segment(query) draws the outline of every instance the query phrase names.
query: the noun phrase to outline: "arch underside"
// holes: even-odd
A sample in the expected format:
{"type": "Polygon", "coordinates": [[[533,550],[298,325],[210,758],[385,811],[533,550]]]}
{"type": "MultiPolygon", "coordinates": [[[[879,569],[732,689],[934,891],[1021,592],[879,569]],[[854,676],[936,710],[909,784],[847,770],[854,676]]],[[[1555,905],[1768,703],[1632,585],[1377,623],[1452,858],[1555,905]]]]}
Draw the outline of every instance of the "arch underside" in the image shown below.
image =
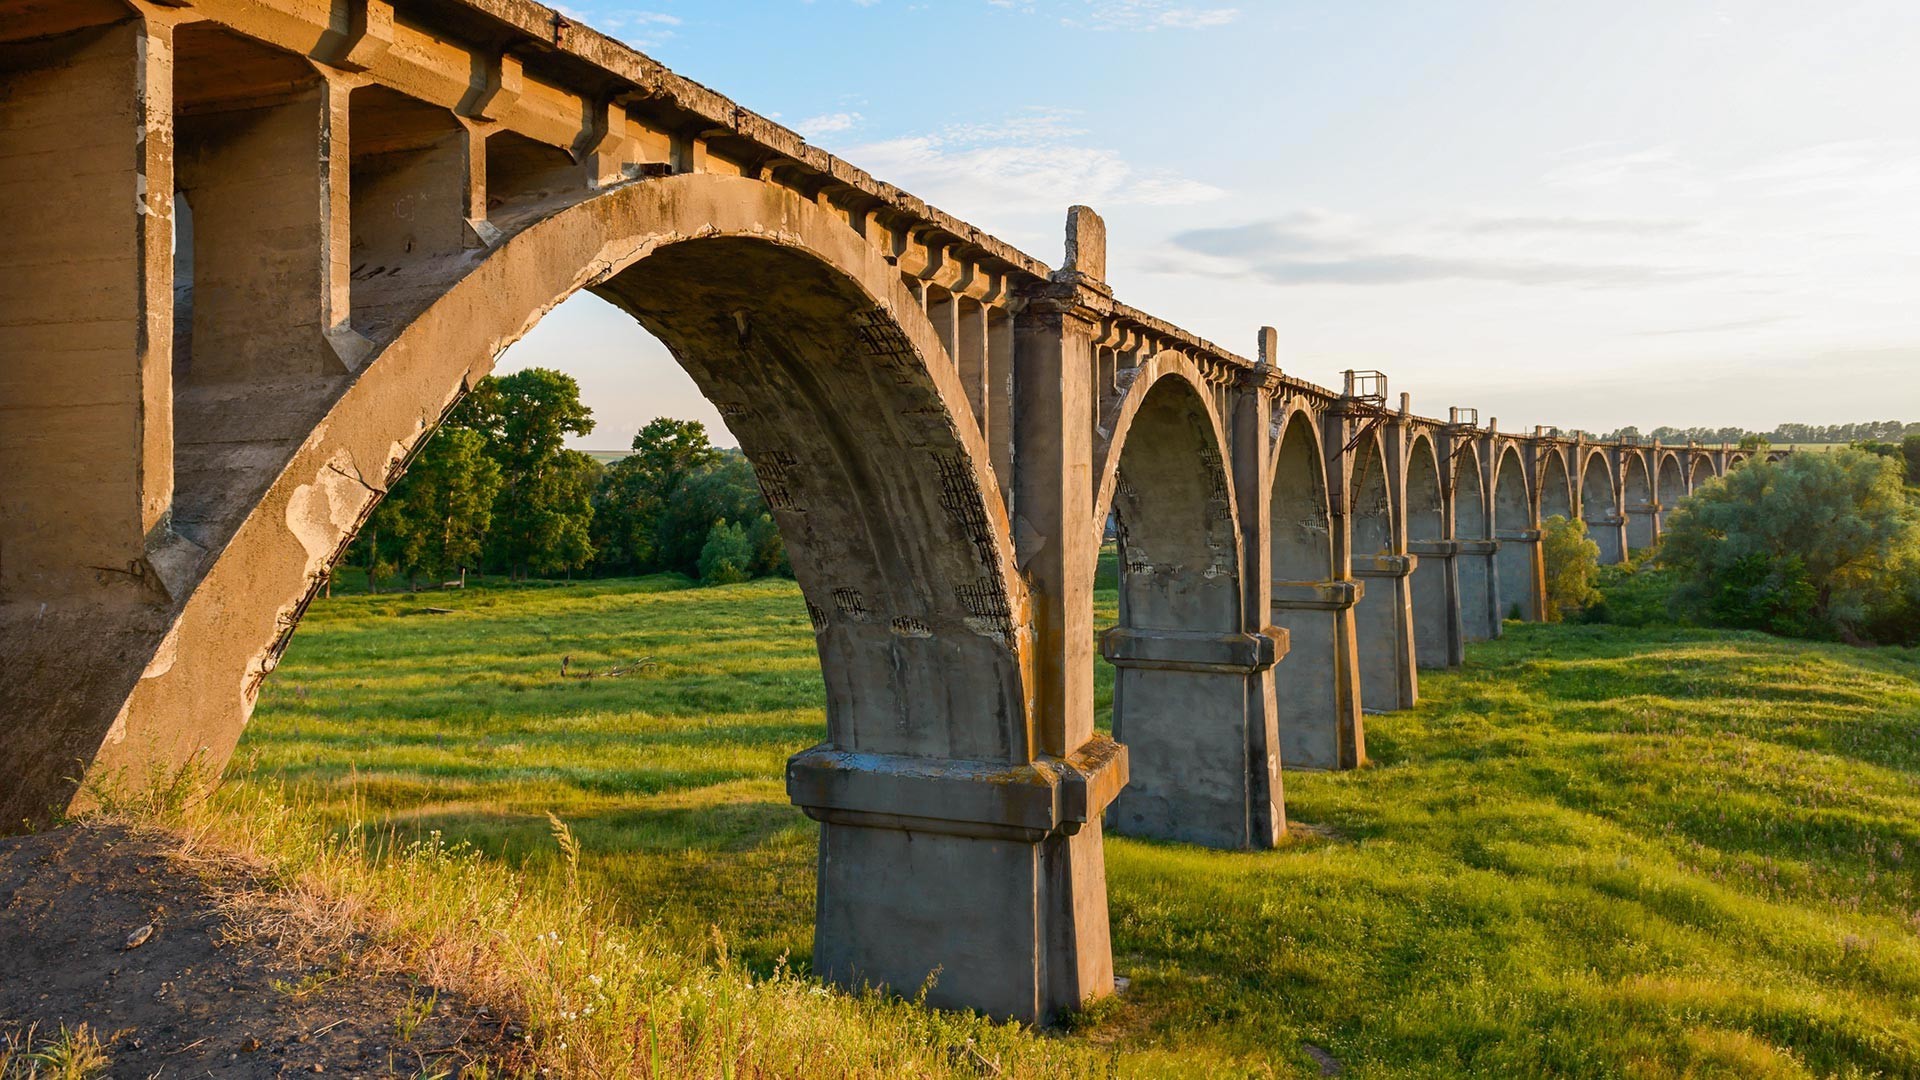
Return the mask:
{"type": "Polygon", "coordinates": [[[1164,356],[1142,366],[1112,427],[1112,473],[1098,487],[1112,502],[1096,501],[1097,519],[1104,521],[1109,504],[1115,521],[1119,574],[1119,623],[1102,639],[1102,652],[1115,666],[1113,736],[1128,747],[1130,780],[1111,805],[1107,819],[1116,832],[1232,848],[1270,846],[1278,836],[1277,782],[1263,766],[1265,741],[1249,729],[1245,677],[1192,662],[1193,657],[1224,659],[1242,639],[1241,558],[1237,519],[1220,426],[1196,373],[1178,357],[1164,356]]]}
{"type": "Polygon", "coordinates": [[[121,714],[78,751],[97,769],[144,759],[225,758],[239,735],[258,688],[328,568],[415,446],[507,347],[567,296],[588,287],[629,311],[668,346],[739,435],[784,536],[814,623],[828,684],[830,738],[837,747],[885,753],[1024,763],[1034,753],[1023,666],[1027,601],[1011,564],[1006,515],[963,392],[931,326],[892,268],[841,220],[771,184],[691,173],[621,186],[553,214],[507,239],[404,326],[345,386],[256,500],[233,516],[121,714]]]}
{"type": "Polygon", "coordinates": [[[1500,546],[1496,553],[1496,572],[1499,580],[1500,618],[1538,619],[1537,599],[1540,586],[1535,559],[1539,537],[1534,530],[1533,499],[1519,449],[1510,443],[1499,452],[1495,483],[1495,527],[1500,546]]]}
{"type": "Polygon", "coordinates": [[[1566,463],[1564,449],[1553,445],[1542,457],[1540,468],[1540,515],[1543,520],[1555,516],[1571,519],[1577,516],[1574,511],[1572,478],[1566,463]]]}

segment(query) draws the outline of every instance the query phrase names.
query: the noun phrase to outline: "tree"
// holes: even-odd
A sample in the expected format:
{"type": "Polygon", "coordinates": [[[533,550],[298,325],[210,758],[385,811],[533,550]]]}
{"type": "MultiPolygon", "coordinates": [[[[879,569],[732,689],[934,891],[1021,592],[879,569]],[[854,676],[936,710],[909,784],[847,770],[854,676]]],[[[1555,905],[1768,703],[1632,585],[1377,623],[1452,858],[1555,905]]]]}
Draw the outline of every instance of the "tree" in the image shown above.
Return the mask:
{"type": "Polygon", "coordinates": [[[499,467],[485,454],[485,438],[468,429],[444,425],[433,435],[382,501],[356,540],[351,560],[367,566],[370,591],[376,591],[380,574],[405,573],[412,582],[423,574],[438,580],[479,563],[500,483],[499,467]]]}
{"type": "Polygon", "coordinates": [[[1920,485],[1920,433],[1904,434],[1901,444],[1901,452],[1905,468],[1904,470],[1906,482],[1911,485],[1920,485]]]}
{"type": "Polygon", "coordinates": [[[703,583],[709,585],[733,584],[750,580],[753,551],[745,529],[737,523],[718,521],[711,526],[698,557],[699,576],[703,583]]]}
{"type": "Polygon", "coordinates": [[[1553,514],[1543,522],[1542,550],[1545,567],[1548,621],[1559,621],[1582,610],[1602,598],[1594,583],[1598,573],[1600,548],[1597,543],[1588,537],[1584,521],[1553,514]]]}
{"type": "Polygon", "coordinates": [[[1832,634],[1857,639],[1894,610],[1910,606],[1920,589],[1920,514],[1902,488],[1898,462],[1850,448],[1818,453],[1797,453],[1775,463],[1758,457],[1684,500],[1669,522],[1658,559],[1678,572],[1675,604],[1711,622],[1799,634],[1832,634]]]}
{"type": "MultiPolygon", "coordinates": [[[[602,567],[640,573],[672,567],[661,557],[663,517],[688,484],[710,470],[721,460],[722,452],[711,446],[702,423],[662,417],[649,422],[632,440],[633,453],[610,466],[595,495],[595,539],[602,567]]],[[[668,546],[692,547],[692,554],[683,561],[685,570],[692,570],[713,517],[697,518],[697,535],[686,545],[676,545],[667,537],[668,546]]]]}
{"type": "Polygon", "coordinates": [[[591,410],[581,402],[578,382],[564,373],[544,368],[531,368],[502,377],[483,379],[451,415],[450,421],[483,434],[489,457],[499,465],[501,477],[488,544],[488,559],[512,573],[555,573],[587,565],[593,554],[591,524],[594,512],[592,497],[600,466],[585,454],[565,449],[566,436],[590,434],[594,426],[591,410]]]}

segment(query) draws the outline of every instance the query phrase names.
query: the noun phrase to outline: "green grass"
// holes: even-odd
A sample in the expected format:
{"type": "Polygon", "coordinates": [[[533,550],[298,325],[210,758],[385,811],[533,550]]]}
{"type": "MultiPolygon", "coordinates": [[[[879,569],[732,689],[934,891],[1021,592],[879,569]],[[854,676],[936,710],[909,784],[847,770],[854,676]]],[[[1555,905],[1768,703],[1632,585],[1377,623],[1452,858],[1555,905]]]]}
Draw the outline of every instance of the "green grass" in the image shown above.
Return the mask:
{"type": "MultiPolygon", "coordinates": [[[[1068,1037],[1004,1037],[1019,1061],[1118,1059],[1123,1075],[1318,1075],[1307,1044],[1333,1054],[1353,1077],[1916,1076],[1920,1067],[1920,661],[1912,651],[1855,649],[1660,625],[1509,626],[1504,640],[1474,647],[1462,671],[1424,676],[1420,709],[1368,719],[1372,767],[1351,774],[1286,774],[1295,839],[1278,852],[1228,853],[1109,837],[1107,851],[1116,966],[1133,980],[1126,996],[1076,1019],[1068,1037]]],[[[578,834],[581,879],[617,899],[621,914],[704,956],[718,932],[752,972],[773,974],[783,956],[803,971],[811,940],[816,829],[785,801],[782,761],[823,736],[822,683],[798,589],[784,580],[705,590],[665,578],[558,585],[482,586],[431,600],[455,614],[418,616],[419,597],[347,595],[316,603],[266,692],[230,773],[245,790],[280,783],[342,824],[363,813],[477,845],[483,856],[544,875],[562,865],[545,815],[556,812],[578,834]],[[656,666],[619,679],[560,680],[561,657],[594,671],[649,656],[656,666]]],[[[1101,708],[1110,701],[1110,670],[1100,666],[1101,708]]]]}

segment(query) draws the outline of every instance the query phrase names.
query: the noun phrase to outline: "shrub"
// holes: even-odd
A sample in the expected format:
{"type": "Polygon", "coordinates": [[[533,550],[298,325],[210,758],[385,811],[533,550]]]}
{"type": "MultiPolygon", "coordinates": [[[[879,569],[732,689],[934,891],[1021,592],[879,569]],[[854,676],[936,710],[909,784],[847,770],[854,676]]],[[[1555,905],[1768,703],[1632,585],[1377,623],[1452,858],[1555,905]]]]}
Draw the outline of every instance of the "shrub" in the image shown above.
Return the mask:
{"type": "Polygon", "coordinates": [[[1902,611],[1913,607],[1920,592],[1920,514],[1901,487],[1901,462],[1853,448],[1824,453],[1798,453],[1776,463],[1756,459],[1684,500],[1670,520],[1659,558],[1677,575],[1676,609],[1713,623],[1798,636],[1837,636],[1852,639],[1884,634],[1904,640],[1902,611]]]}
{"type": "Polygon", "coordinates": [[[1546,575],[1547,615],[1549,621],[1559,621],[1570,615],[1576,615],[1602,598],[1594,583],[1598,570],[1599,547],[1587,534],[1584,522],[1554,514],[1544,521],[1542,541],[1546,575]]]}
{"type": "Polygon", "coordinates": [[[699,556],[698,563],[701,581],[708,586],[739,583],[751,580],[754,551],[744,528],[736,523],[718,521],[710,528],[699,556]]]}

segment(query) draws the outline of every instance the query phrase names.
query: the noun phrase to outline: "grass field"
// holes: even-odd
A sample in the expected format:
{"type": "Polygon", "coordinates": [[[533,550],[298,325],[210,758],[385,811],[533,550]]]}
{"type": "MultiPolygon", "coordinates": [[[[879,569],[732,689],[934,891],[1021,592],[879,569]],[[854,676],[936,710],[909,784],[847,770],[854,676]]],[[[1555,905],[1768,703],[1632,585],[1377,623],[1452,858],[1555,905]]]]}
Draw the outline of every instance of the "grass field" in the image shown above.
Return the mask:
{"type": "MultiPolygon", "coordinates": [[[[1368,720],[1372,767],[1345,775],[1286,775],[1295,839],[1277,852],[1231,853],[1108,838],[1114,954],[1131,990],[1074,1021],[1067,1036],[998,1033],[995,1053],[1010,1074],[1115,1064],[1120,1075],[1320,1075],[1319,1050],[1355,1077],[1920,1076],[1920,661],[1911,651],[1850,649],[1698,629],[1510,625],[1504,640],[1474,647],[1463,671],[1426,676],[1421,708],[1368,720]]],[[[338,596],[315,604],[265,693],[233,767],[231,786],[279,791],[342,824],[363,816],[462,841],[549,882],[561,862],[546,815],[557,813],[579,838],[581,878],[616,899],[620,915],[706,956],[717,938],[758,978],[807,961],[811,937],[816,828],[787,803],[780,778],[785,756],[823,736],[823,690],[805,612],[790,581],[707,589],[661,578],[403,596],[338,596]],[[650,657],[648,670],[616,679],[561,680],[561,659],[596,671],[650,657]],[[427,603],[458,609],[449,615],[412,615],[427,603]]],[[[825,1031],[866,1014],[825,997],[825,1031]]]]}

